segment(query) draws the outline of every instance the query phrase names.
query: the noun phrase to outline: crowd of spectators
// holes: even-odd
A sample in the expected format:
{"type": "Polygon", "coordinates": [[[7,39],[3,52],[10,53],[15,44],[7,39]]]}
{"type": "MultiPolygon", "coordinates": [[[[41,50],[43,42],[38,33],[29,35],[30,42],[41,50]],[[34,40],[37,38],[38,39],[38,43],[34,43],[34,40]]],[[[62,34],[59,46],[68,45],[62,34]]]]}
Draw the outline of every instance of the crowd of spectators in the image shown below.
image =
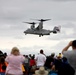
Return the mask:
{"type": "Polygon", "coordinates": [[[76,57],[76,40],[73,40],[75,41],[71,41],[64,49],[63,47],[62,53],[58,53],[60,54],[56,56],[55,53],[51,53],[51,55],[47,56],[46,55],[44,52],[45,51],[41,49],[39,54],[37,56],[29,54],[30,55],[21,55],[18,48],[17,47],[13,47],[10,53],[10,55],[7,55],[7,53],[3,53],[0,49],[0,74],[9,75],[76,75],[76,61],[75,63],[76,57]],[[69,47],[72,47],[72,50],[70,51],[68,51],[69,47]],[[63,57],[62,55],[63,53],[63,57]]]}

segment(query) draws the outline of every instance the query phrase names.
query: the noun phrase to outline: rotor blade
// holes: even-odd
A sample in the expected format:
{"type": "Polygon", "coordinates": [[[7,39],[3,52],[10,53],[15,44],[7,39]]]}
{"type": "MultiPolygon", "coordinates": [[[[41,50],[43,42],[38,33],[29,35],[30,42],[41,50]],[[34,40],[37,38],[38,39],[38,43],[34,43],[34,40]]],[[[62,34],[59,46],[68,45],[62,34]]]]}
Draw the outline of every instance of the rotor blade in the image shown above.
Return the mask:
{"type": "Polygon", "coordinates": [[[52,19],[31,19],[34,20],[43,21],[47,21],[52,19]]]}
{"type": "Polygon", "coordinates": [[[52,19],[40,19],[42,20],[37,20],[40,21],[47,21],[52,19]]]}
{"type": "Polygon", "coordinates": [[[24,22],[22,23],[34,24],[35,25],[37,23],[33,22],[24,22]]]}

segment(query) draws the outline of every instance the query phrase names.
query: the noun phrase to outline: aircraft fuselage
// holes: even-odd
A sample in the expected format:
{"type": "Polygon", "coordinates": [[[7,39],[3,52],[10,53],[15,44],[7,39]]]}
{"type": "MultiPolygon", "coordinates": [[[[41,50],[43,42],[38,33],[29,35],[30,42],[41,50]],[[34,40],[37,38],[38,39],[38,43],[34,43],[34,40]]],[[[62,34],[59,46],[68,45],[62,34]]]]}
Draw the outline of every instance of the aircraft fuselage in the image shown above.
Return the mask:
{"type": "Polygon", "coordinates": [[[35,29],[31,30],[33,29],[27,29],[27,30],[23,32],[26,34],[31,34],[42,35],[42,36],[45,35],[50,35],[50,30],[43,29],[39,30],[35,29]]]}

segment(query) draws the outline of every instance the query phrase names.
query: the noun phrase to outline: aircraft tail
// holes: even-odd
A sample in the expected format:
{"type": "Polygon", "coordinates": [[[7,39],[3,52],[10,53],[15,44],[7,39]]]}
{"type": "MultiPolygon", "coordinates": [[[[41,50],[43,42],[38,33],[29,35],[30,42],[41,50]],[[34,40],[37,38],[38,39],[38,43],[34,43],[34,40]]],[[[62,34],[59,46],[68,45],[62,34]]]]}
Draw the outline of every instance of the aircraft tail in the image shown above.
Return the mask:
{"type": "Polygon", "coordinates": [[[60,32],[61,28],[61,26],[55,26],[53,30],[55,32],[60,32]]]}

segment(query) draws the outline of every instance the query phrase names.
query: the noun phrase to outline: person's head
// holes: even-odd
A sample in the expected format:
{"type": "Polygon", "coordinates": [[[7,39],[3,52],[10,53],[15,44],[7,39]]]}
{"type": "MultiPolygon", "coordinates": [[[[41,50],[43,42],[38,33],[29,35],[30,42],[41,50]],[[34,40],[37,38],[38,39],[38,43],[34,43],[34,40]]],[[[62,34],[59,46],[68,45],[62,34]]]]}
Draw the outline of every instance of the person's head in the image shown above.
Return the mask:
{"type": "Polygon", "coordinates": [[[2,57],[0,60],[0,63],[4,63],[5,61],[6,60],[2,57]]]}
{"type": "Polygon", "coordinates": [[[76,49],[76,40],[72,41],[72,48],[75,49],[76,49]]]}
{"type": "Polygon", "coordinates": [[[40,53],[43,54],[43,50],[41,48],[40,53]]]}
{"type": "Polygon", "coordinates": [[[55,53],[51,53],[51,57],[54,57],[55,55],[55,53]]]}
{"type": "Polygon", "coordinates": [[[5,59],[7,57],[7,53],[5,51],[4,55],[5,59]]]}
{"type": "Polygon", "coordinates": [[[17,47],[13,47],[11,53],[11,54],[15,55],[19,55],[20,53],[18,48],[17,47]]]}
{"type": "Polygon", "coordinates": [[[33,56],[30,58],[34,60],[34,56],[33,56]]]}
{"type": "Polygon", "coordinates": [[[58,54],[61,55],[61,53],[58,54]]]}
{"type": "Polygon", "coordinates": [[[30,53],[29,55],[30,59],[32,55],[30,53]]]}
{"type": "Polygon", "coordinates": [[[44,67],[40,67],[38,71],[37,69],[35,72],[36,75],[48,75],[48,71],[47,70],[46,71],[44,67]]]}
{"type": "Polygon", "coordinates": [[[26,58],[28,58],[28,55],[25,55],[26,58]]]}

